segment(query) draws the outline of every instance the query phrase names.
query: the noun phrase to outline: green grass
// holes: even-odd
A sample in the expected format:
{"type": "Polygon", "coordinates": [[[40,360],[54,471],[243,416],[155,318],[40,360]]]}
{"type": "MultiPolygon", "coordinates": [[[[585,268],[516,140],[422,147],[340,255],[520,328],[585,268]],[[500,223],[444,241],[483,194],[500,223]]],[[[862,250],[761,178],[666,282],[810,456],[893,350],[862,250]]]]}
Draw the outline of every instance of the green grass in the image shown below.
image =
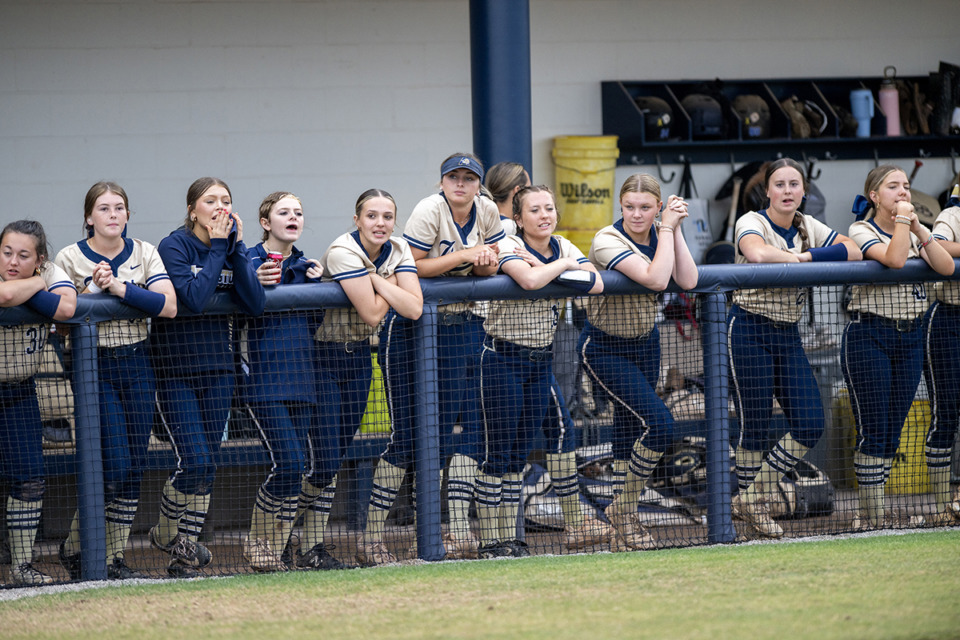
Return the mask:
{"type": "Polygon", "coordinates": [[[745,545],[632,553],[430,564],[327,573],[299,573],[107,588],[47,595],[0,603],[0,628],[4,637],[137,638],[285,638],[289,637],[344,638],[606,638],[960,638],[960,530],[784,544],[745,545]]]}

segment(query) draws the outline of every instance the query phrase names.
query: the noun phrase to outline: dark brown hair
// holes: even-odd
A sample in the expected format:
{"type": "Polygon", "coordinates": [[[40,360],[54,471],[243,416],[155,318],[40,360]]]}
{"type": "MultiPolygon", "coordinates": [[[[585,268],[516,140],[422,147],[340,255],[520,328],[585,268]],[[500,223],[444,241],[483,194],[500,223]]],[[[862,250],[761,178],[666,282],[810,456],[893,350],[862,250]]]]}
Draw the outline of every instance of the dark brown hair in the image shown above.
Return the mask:
{"type": "Polygon", "coordinates": [[[0,244],[8,233],[20,233],[34,238],[35,244],[35,249],[41,264],[39,268],[42,269],[46,267],[50,253],[48,241],[43,227],[40,222],[29,220],[17,220],[7,224],[0,233],[0,244]]]}
{"type": "Polygon", "coordinates": [[[359,216],[365,203],[371,199],[377,197],[382,197],[387,199],[394,204],[394,212],[396,212],[397,206],[395,200],[391,194],[384,190],[373,188],[365,191],[359,196],[355,204],[355,216],[359,216]]]}

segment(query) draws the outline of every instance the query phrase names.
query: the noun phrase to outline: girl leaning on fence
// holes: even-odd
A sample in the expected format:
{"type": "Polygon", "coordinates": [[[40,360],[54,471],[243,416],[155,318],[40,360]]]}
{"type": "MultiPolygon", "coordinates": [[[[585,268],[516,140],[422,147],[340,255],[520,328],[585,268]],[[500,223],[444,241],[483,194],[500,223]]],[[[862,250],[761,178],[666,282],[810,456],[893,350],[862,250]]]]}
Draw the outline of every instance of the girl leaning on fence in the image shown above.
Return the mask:
{"type": "MultiPolygon", "coordinates": [[[[470,528],[469,507],[474,495],[481,431],[479,415],[478,380],[479,353],[483,340],[483,319],[475,313],[476,303],[455,303],[438,306],[437,325],[437,352],[421,355],[435,366],[438,380],[441,465],[449,458],[447,481],[448,531],[442,536],[447,559],[476,558],[478,543],[470,528]]],[[[497,272],[497,244],[504,236],[497,208],[491,200],[480,195],[484,174],[483,164],[471,153],[454,153],[441,163],[440,191],[421,200],[414,208],[405,226],[403,236],[409,244],[420,278],[475,276],[489,276],[497,272]]],[[[381,335],[381,349],[384,339],[409,345],[414,329],[413,323],[389,313],[386,322],[388,332],[381,335]]],[[[414,399],[393,397],[392,407],[409,414],[413,409],[414,399]]],[[[388,491],[380,494],[380,504],[388,510],[392,499],[388,491]]]]}
{"type": "MultiPolygon", "coordinates": [[[[20,585],[40,585],[53,582],[52,578],[33,566],[33,546],[39,526],[45,485],[42,443],[42,423],[34,378],[41,365],[41,353],[50,331],[50,323],[43,322],[0,326],[0,458],[0,469],[9,482],[9,494],[6,501],[6,517],[11,557],[10,582],[20,585]]],[[[0,234],[0,307],[11,307],[25,304],[30,310],[56,321],[68,320],[73,316],[76,306],[76,289],[65,272],[47,259],[49,252],[43,227],[36,221],[20,220],[7,225],[0,234]]]]}
{"type": "MultiPolygon", "coordinates": [[[[579,441],[579,432],[571,416],[556,375],[552,375],[548,408],[541,428],[547,443],[545,462],[562,510],[564,527],[564,548],[569,551],[574,551],[609,541],[611,529],[608,525],[597,518],[585,516],[581,506],[581,498],[578,472],[576,462],[576,451],[579,441]]],[[[519,190],[531,184],[528,173],[520,163],[502,162],[491,167],[485,177],[485,185],[498,208],[504,230],[507,235],[516,235],[517,226],[513,216],[513,198],[519,190]]]]}
{"type": "MultiPolygon", "coordinates": [[[[923,317],[930,304],[926,285],[919,283],[863,285],[853,287],[848,310],[851,318],[844,331],[841,354],[841,365],[848,390],[858,433],[854,454],[854,467],[859,493],[859,512],[852,525],[854,529],[871,529],[884,527],[884,491],[900,441],[901,431],[916,394],[923,365],[923,317]]],[[[890,268],[901,268],[909,258],[921,258],[940,275],[950,276],[954,270],[954,262],[951,256],[919,221],[912,205],[908,178],[903,170],[893,165],[880,165],[868,173],[863,192],[853,203],[857,219],[850,227],[850,237],[858,244],[866,259],[875,260],[890,268]]]]}
{"type": "MultiPolygon", "coordinates": [[[[323,311],[286,311],[248,319],[245,331],[249,377],[243,385],[242,396],[249,406],[272,464],[271,471],[259,487],[243,552],[252,569],[259,572],[288,570],[280,558],[288,542],[297,512],[301,478],[309,470],[311,441],[323,451],[331,445],[329,436],[319,432],[321,398],[315,383],[319,366],[314,334],[323,316],[323,311]]],[[[262,241],[250,250],[251,264],[264,288],[320,281],[323,271],[318,260],[308,258],[294,245],[304,230],[304,216],[301,201],[293,193],[278,191],[268,195],[259,206],[259,223],[263,230],[262,241]]],[[[294,561],[296,567],[307,569],[322,568],[334,561],[322,546],[299,554],[294,561]]]]}
{"type": "MultiPolygon", "coordinates": [[[[552,347],[562,301],[554,299],[522,299],[490,302],[484,328],[486,333],[480,362],[480,391],[485,440],[485,452],[477,480],[477,497],[482,543],[478,551],[481,558],[530,555],[526,544],[518,539],[517,526],[524,466],[534,444],[536,433],[541,427],[550,401],[553,376],[552,347]]],[[[561,236],[553,235],[559,220],[553,193],[546,186],[522,187],[513,198],[513,219],[517,226],[517,234],[500,242],[500,271],[510,276],[525,290],[537,291],[568,271],[585,276],[567,281],[579,292],[595,294],[602,293],[603,283],[595,269],[577,247],[561,236]]]]}
{"type": "MultiPolygon", "coordinates": [[[[144,577],[125,563],[124,553],[139,503],[141,485],[155,409],[156,384],[153,368],[149,360],[147,319],[105,321],[98,325],[98,370],[101,450],[103,459],[107,574],[111,580],[144,577]]],[[[152,317],[172,318],[177,314],[176,294],[157,250],[152,244],[125,236],[131,214],[128,198],[123,188],[113,182],[98,182],[89,189],[85,198],[83,227],[88,237],[59,251],[56,262],[69,276],[81,294],[102,293],[117,297],[125,304],[152,317]]],[[[75,513],[68,536],[59,547],[59,560],[74,581],[81,578],[79,514],[75,513]]]]}
{"type": "MultiPolygon", "coordinates": [[[[760,535],[775,538],[783,536],[783,530],[772,518],[767,507],[767,496],[776,495],[778,483],[819,440],[824,430],[824,414],[819,389],[801,342],[798,325],[808,293],[794,288],[736,290],[728,319],[729,362],[740,432],[737,440],[736,463],[739,491],[732,504],[734,516],[744,520],[760,535]],[[766,448],[771,435],[774,397],[783,410],[789,429],[769,452],[766,448]]],[[[785,158],[769,163],[764,175],[764,186],[768,204],[765,209],[745,213],[736,223],[736,260],[737,264],[782,263],[859,260],[862,254],[854,242],[800,211],[807,185],[802,167],[792,159],[785,158]]]]}
{"type": "MultiPolygon", "coordinates": [[[[392,237],[396,220],[396,204],[389,192],[370,188],[359,196],[355,205],[354,230],[335,239],[322,258],[325,279],[339,283],[351,304],[348,308],[329,309],[316,335],[320,358],[321,429],[333,434],[333,442],[328,450],[314,450],[314,470],[304,480],[301,492],[301,507],[305,508],[302,540],[309,549],[323,543],[324,530],[330,512],[337,470],[362,422],[372,382],[372,353],[370,339],[390,310],[412,322],[422,314],[423,300],[414,260],[406,241],[392,237]]],[[[395,559],[383,542],[383,527],[390,504],[382,508],[378,496],[394,497],[403,478],[405,463],[390,456],[399,449],[412,452],[412,421],[395,421],[390,447],[378,460],[364,537],[358,542],[357,559],[363,565],[391,562],[395,559]]],[[[381,336],[380,360],[389,402],[398,394],[408,396],[413,393],[413,382],[408,375],[400,379],[390,365],[393,355],[384,353],[385,341],[381,336]]],[[[400,358],[413,356],[401,350],[400,358]]]]}
{"type": "Polygon", "coordinates": [[[155,320],[152,346],[160,411],[177,457],[177,468],[164,484],[158,523],[148,532],[151,545],[171,555],[167,571],[173,577],[191,577],[212,561],[212,554],[199,540],[207,513],[216,470],[215,456],[219,450],[229,415],[235,387],[235,370],[231,317],[202,314],[217,291],[226,291],[242,313],[257,316],[264,311],[265,295],[243,241],[243,222],[232,210],[232,194],[224,181],[207,176],[193,182],[187,192],[187,215],[184,224],[161,241],[158,250],[176,291],[180,310],[187,310],[198,315],[174,321],[162,318],[155,320]]]}
{"type": "MultiPolygon", "coordinates": [[[[660,369],[659,333],[656,324],[657,305],[655,294],[597,297],[586,302],[588,318],[579,340],[579,352],[582,366],[592,381],[610,397],[614,405],[613,452],[616,466],[625,471],[626,479],[623,490],[607,508],[606,514],[615,530],[611,542],[611,551],[621,551],[656,548],[657,542],[638,520],[637,502],[652,471],[672,440],[673,417],[656,392],[660,369]]],[[[686,203],[678,196],[670,196],[664,208],[659,183],[649,174],[635,174],[626,179],[620,191],[621,219],[596,233],[589,255],[591,263],[598,269],[616,270],[652,291],[664,290],[672,278],[684,289],[695,288],[698,278],[697,268],[683,238],[681,224],[688,214],[686,203]]]]}
{"type": "MultiPolygon", "coordinates": [[[[926,441],[925,452],[929,478],[936,501],[936,513],[925,520],[928,525],[960,525],[960,488],[951,495],[950,480],[950,465],[960,419],[960,282],[944,282],[930,310],[925,339],[925,374],[933,414],[926,441]]],[[[953,259],[960,256],[960,204],[954,199],[938,216],[933,229],[934,237],[953,259]]]]}

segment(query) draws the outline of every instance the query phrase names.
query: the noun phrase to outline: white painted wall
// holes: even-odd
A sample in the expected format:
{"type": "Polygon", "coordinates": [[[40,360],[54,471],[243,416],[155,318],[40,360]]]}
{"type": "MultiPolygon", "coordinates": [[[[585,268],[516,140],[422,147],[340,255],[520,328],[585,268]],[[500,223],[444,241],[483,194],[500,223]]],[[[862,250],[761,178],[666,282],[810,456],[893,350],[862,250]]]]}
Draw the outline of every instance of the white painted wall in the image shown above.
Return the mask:
{"type": "MultiPolygon", "coordinates": [[[[231,185],[251,242],[256,231],[256,208],[264,194],[286,188],[303,196],[309,223],[301,247],[317,256],[336,235],[348,229],[356,195],[374,185],[392,191],[401,206],[401,222],[418,199],[434,190],[440,161],[452,151],[471,148],[469,29],[467,0],[191,1],[51,1],[0,2],[0,187],[5,192],[2,221],[34,216],[45,224],[55,249],[79,238],[84,192],[97,179],[115,179],[128,190],[133,211],[132,234],[156,243],[184,217],[186,186],[200,175],[219,175],[231,185]]],[[[902,75],[926,74],[942,59],[960,63],[952,0],[915,0],[907,12],[902,2],[712,2],[708,0],[531,0],[535,180],[553,183],[552,140],[555,135],[588,135],[601,133],[600,80],[613,79],[733,78],[879,75],[886,64],[895,64],[902,75]]],[[[838,229],[847,225],[845,211],[873,162],[824,163],[821,186],[838,229]]],[[[929,160],[917,179],[918,188],[941,191],[950,179],[948,161],[929,160]]],[[[726,164],[694,167],[701,194],[711,196],[730,172],[726,164]]],[[[617,185],[634,169],[618,168],[617,185]]]]}

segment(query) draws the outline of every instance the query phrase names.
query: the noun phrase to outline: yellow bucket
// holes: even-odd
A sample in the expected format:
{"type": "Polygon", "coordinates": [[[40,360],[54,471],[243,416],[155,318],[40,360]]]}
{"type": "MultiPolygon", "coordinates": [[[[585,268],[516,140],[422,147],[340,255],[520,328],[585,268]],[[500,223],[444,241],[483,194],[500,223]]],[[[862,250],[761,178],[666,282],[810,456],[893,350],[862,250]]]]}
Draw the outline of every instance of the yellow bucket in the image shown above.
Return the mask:
{"type": "Polygon", "coordinates": [[[553,155],[556,172],[556,188],[561,220],[557,233],[567,238],[587,254],[594,236],[598,230],[612,223],[616,196],[614,192],[616,161],[619,156],[617,145],[618,136],[559,136],[554,139],[553,155]]]}
{"type": "Polygon", "coordinates": [[[379,433],[387,433],[391,432],[391,426],[381,370],[378,364],[377,353],[373,352],[372,357],[372,379],[365,410],[360,427],[360,433],[364,434],[379,433]]]}
{"type": "Polygon", "coordinates": [[[893,494],[918,494],[927,493],[931,490],[925,454],[925,442],[931,418],[930,402],[926,400],[915,400],[905,421],[901,435],[900,444],[895,457],[890,478],[885,492],[893,494]]]}
{"type": "MultiPolygon", "coordinates": [[[[895,456],[891,473],[885,489],[887,494],[918,494],[927,493],[931,490],[925,455],[925,441],[931,417],[929,400],[915,400],[912,404],[901,432],[900,444],[895,456]]],[[[853,453],[856,437],[856,427],[846,389],[837,394],[834,410],[841,422],[845,443],[842,451],[833,455],[842,455],[847,469],[844,479],[850,481],[855,487],[855,477],[853,473],[853,453]]]]}

